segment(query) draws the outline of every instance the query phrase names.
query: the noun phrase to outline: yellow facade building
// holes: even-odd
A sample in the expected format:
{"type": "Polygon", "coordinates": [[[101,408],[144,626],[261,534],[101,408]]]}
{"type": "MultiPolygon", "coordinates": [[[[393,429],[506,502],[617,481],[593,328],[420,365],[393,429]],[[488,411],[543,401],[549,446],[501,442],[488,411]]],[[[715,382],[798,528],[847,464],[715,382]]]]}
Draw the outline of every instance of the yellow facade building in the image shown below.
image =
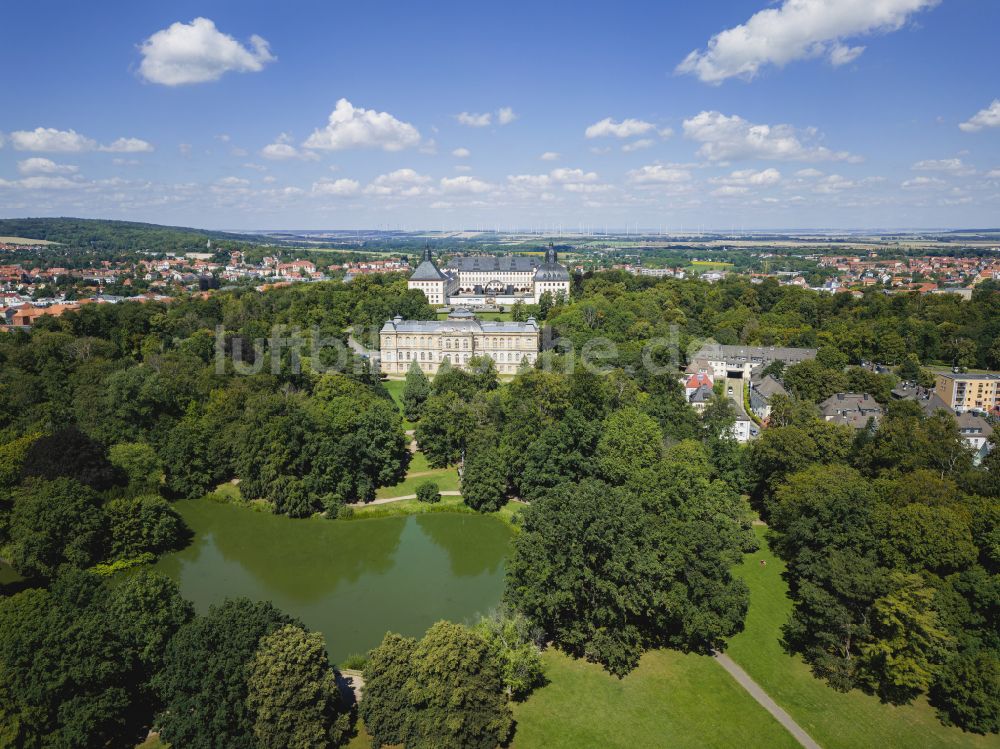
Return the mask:
{"type": "Polygon", "coordinates": [[[532,317],[525,322],[481,321],[466,309],[457,309],[446,320],[434,321],[403,320],[400,316],[386,322],[380,332],[380,370],[387,375],[404,375],[414,360],[429,375],[435,373],[446,357],[454,367],[465,368],[473,357],[485,357],[493,360],[499,374],[515,374],[524,363],[533,367],[540,349],[540,328],[532,317]]]}
{"type": "Polygon", "coordinates": [[[956,414],[968,411],[982,411],[989,412],[1000,408],[1000,373],[956,373],[935,373],[935,392],[956,414]]]}

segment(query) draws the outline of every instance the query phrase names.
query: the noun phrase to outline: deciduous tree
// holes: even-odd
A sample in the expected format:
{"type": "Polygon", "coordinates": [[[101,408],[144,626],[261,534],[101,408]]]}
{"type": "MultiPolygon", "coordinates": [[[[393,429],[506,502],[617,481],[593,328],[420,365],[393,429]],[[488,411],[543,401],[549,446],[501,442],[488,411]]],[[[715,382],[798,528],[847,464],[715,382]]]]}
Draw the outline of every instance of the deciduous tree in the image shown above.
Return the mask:
{"type": "Polygon", "coordinates": [[[255,655],[247,668],[247,705],[253,721],[253,732],[260,747],[281,747],[287,749],[327,749],[340,745],[349,727],[349,714],[328,660],[323,639],[319,633],[305,631],[299,626],[287,625],[261,639],[255,655]]]}

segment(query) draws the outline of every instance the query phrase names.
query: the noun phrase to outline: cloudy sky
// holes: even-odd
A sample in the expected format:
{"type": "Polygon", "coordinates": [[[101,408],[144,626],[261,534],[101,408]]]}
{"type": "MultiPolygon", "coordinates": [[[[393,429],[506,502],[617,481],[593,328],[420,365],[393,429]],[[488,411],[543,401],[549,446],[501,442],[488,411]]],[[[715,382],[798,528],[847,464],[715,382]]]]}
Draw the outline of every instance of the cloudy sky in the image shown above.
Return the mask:
{"type": "Polygon", "coordinates": [[[996,45],[1000,6],[996,0],[713,0],[709,2],[298,2],[63,2],[13,4],[4,11],[4,52],[0,65],[0,216],[57,215],[121,218],[214,228],[507,227],[718,229],[745,228],[983,227],[1000,225],[1000,79],[996,45]]]}

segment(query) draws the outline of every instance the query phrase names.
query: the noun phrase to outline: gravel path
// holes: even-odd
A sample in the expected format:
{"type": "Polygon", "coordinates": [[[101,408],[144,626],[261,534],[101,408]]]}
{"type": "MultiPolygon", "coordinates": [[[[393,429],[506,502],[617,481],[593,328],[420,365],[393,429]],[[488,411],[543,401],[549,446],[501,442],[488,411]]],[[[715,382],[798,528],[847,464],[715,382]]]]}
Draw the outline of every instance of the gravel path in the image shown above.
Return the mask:
{"type": "MultiPolygon", "coordinates": [[[[396,502],[411,499],[416,499],[415,493],[401,496],[388,498],[376,499],[368,503],[362,502],[352,504],[348,506],[359,508],[396,502]]],[[[443,496],[461,496],[461,492],[456,490],[446,490],[438,492],[443,496]]]]}
{"type": "Polygon", "coordinates": [[[806,749],[821,749],[820,745],[811,738],[806,731],[757,684],[747,673],[726,654],[715,651],[714,656],[726,671],[761,705],[806,749]]]}

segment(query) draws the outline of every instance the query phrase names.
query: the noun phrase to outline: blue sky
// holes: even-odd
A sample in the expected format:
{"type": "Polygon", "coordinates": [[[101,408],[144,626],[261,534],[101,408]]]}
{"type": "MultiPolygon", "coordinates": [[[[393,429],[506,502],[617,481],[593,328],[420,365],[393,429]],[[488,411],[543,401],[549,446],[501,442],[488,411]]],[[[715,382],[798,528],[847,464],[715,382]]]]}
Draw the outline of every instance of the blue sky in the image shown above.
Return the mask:
{"type": "Polygon", "coordinates": [[[5,47],[0,69],[0,216],[67,215],[132,219],[215,228],[485,227],[812,228],[997,226],[1000,222],[1000,81],[995,34],[1000,25],[1000,3],[990,0],[714,0],[710,2],[529,3],[131,2],[17,4],[4,9],[5,47]]]}

